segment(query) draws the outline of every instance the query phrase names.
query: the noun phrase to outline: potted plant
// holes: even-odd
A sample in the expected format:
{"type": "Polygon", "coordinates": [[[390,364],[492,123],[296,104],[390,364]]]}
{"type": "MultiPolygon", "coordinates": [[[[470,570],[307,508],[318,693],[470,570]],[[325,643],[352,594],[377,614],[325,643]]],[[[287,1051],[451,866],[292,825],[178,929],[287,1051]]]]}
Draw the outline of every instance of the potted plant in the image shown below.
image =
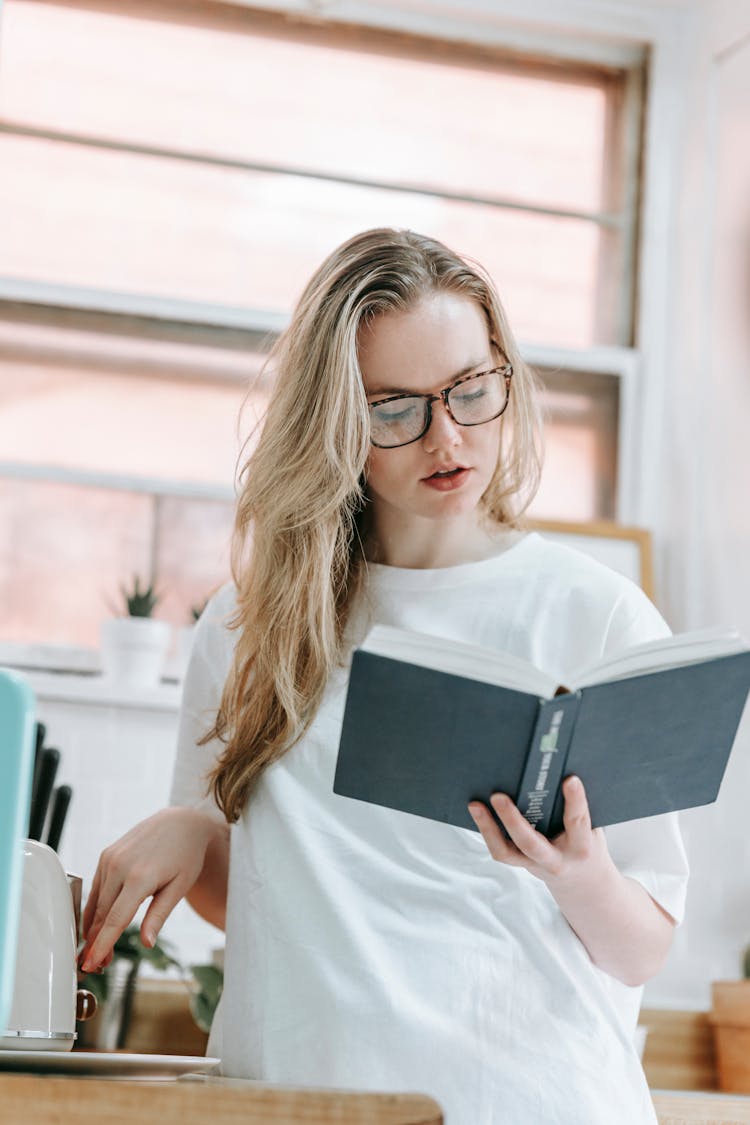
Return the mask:
{"type": "Polygon", "coordinates": [[[129,1028],[138,973],[142,963],[147,962],[161,972],[173,966],[182,970],[181,964],[172,956],[168,943],[158,940],[152,948],[144,946],[140,938],[139,925],[130,925],[120,936],[114,946],[112,961],[102,973],[88,973],[80,986],[94,993],[97,999],[97,1011],[92,1020],[77,1025],[78,1045],[105,1051],[115,1051],[124,1047],[129,1028]]]}
{"type": "Polygon", "coordinates": [[[120,607],[113,607],[116,616],[102,622],[100,629],[101,661],[103,674],[110,680],[140,686],[154,686],[159,683],[170,641],[171,627],[167,622],[155,620],[151,615],[161,596],[154,592],[153,583],[141,589],[141,579],[136,575],[130,588],[121,585],[122,603],[120,607]]]}
{"type": "Polygon", "coordinates": [[[750,1094],[750,945],[744,951],[742,959],[743,980],[713,981],[712,986],[712,1007],[709,1019],[712,1025],[720,1091],[750,1094]]]}

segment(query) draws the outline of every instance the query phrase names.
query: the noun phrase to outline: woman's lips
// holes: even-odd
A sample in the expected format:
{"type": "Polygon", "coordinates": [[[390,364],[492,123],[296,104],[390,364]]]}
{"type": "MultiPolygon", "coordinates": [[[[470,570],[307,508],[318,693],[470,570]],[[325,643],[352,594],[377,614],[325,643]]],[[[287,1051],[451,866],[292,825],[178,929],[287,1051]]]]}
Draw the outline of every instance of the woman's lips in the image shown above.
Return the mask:
{"type": "Polygon", "coordinates": [[[457,468],[443,475],[434,475],[422,479],[421,483],[438,491],[451,491],[461,487],[466,481],[471,470],[467,468],[457,468]]]}

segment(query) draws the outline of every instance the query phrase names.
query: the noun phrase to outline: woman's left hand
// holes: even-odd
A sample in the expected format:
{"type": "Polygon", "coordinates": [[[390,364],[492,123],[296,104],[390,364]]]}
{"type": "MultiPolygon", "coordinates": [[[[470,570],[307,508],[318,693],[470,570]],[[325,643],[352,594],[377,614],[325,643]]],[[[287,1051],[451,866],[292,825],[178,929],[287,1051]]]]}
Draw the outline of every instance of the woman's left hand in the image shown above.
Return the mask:
{"type": "Polygon", "coordinates": [[[564,810],[563,815],[564,830],[552,840],[548,840],[527,821],[509,796],[495,793],[490,799],[493,808],[511,838],[507,841],[486,806],[479,802],[472,802],[468,808],[484,839],[490,853],[495,860],[525,869],[546,883],[574,883],[596,877],[612,864],[603,828],[592,829],[589,808],[583,784],[578,778],[570,776],[563,783],[564,810]]]}

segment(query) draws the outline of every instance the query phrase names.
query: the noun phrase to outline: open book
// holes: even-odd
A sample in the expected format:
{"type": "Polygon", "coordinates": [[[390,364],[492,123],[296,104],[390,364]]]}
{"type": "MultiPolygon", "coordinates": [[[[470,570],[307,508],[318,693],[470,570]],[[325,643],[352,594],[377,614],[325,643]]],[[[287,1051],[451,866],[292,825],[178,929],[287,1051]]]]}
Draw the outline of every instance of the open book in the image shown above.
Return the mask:
{"type": "Polygon", "coordinates": [[[354,653],[333,788],[335,793],[478,831],[466,807],[472,799],[488,803],[492,792],[509,793],[528,820],[548,838],[563,830],[562,780],[573,773],[584,783],[594,828],[711,803],[716,800],[750,687],[750,650],[738,633],[712,630],[678,635],[636,646],[577,671],[564,686],[528,662],[510,654],[378,625],[354,653]]]}

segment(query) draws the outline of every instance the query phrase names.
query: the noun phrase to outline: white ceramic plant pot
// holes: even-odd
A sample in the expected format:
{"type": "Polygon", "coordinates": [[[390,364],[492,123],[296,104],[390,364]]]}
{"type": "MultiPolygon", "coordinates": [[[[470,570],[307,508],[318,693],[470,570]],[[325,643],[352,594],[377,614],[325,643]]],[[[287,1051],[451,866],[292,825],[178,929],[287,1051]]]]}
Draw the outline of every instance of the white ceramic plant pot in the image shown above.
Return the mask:
{"type": "Polygon", "coordinates": [[[100,627],[100,640],[102,672],[109,681],[144,687],[157,685],[161,677],[171,637],[171,627],[168,623],[147,618],[125,617],[105,620],[100,627]]]}

